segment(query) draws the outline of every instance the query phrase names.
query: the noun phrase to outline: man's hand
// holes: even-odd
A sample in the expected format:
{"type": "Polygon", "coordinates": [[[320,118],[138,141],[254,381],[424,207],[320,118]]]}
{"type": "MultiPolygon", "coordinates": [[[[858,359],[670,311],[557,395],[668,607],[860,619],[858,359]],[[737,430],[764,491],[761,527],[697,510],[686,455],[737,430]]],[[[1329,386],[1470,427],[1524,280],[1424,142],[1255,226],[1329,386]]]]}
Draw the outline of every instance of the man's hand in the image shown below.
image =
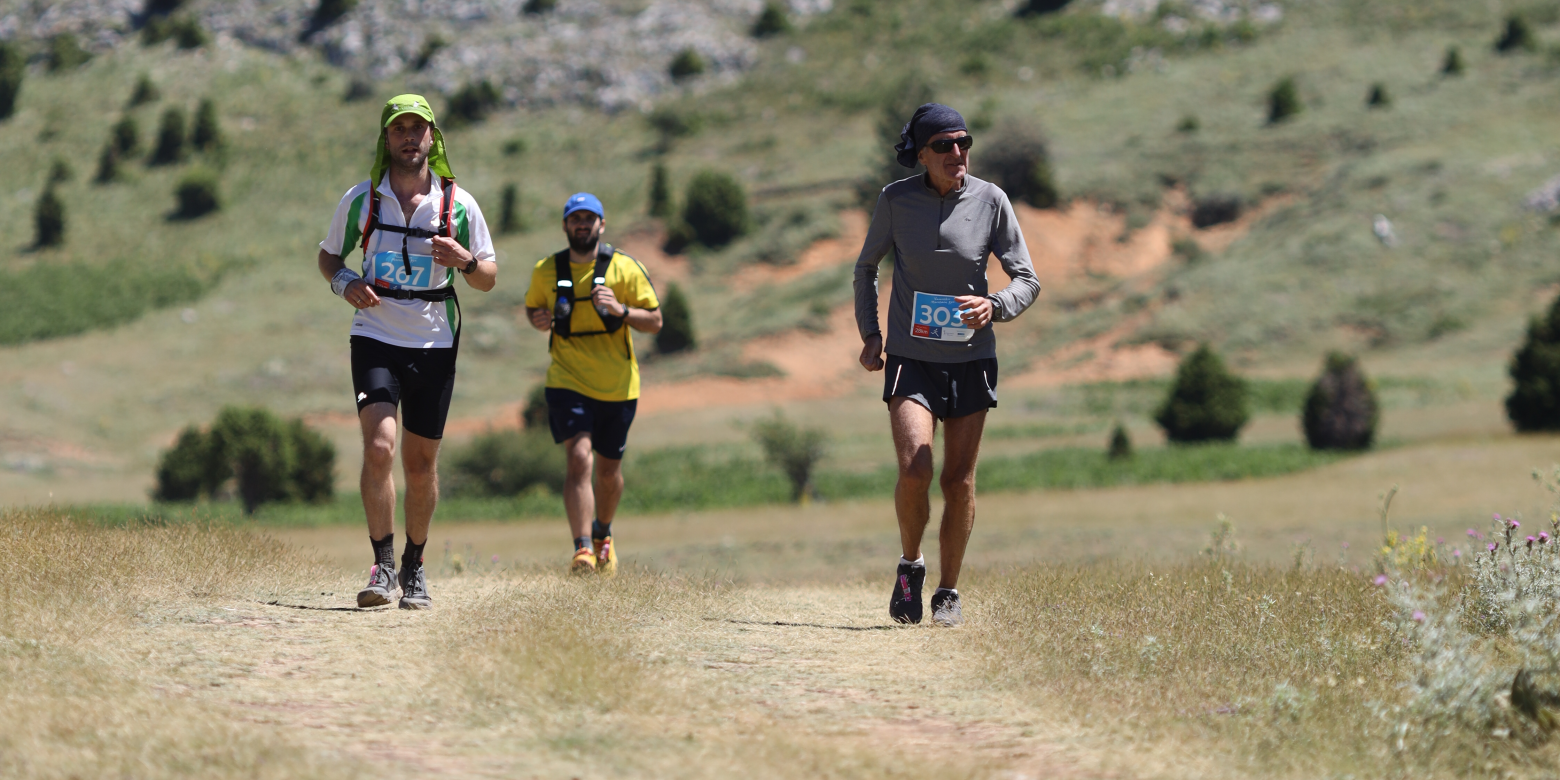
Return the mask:
{"type": "Polygon", "coordinates": [[[626,316],[627,306],[618,302],[613,291],[609,287],[602,285],[596,285],[592,291],[592,302],[594,307],[606,309],[611,316],[620,317],[626,316]]]}
{"type": "Polygon", "coordinates": [[[545,309],[527,307],[527,312],[530,322],[534,328],[540,331],[547,331],[551,329],[552,325],[552,313],[545,309]]]}
{"type": "Polygon", "coordinates": [[[446,267],[461,269],[468,265],[473,256],[453,238],[441,236],[437,236],[429,240],[432,244],[432,258],[436,264],[446,267]]]}
{"type": "Polygon", "coordinates": [[[882,357],[883,343],[881,334],[874,334],[866,338],[860,357],[860,362],[867,371],[872,372],[884,370],[885,363],[882,357]]]}
{"type": "Polygon", "coordinates": [[[357,309],[361,310],[380,305],[381,299],[369,284],[360,279],[350,281],[344,292],[343,298],[357,309]]]}
{"type": "Polygon", "coordinates": [[[965,326],[978,330],[987,326],[991,321],[993,309],[991,301],[983,296],[970,296],[958,296],[954,299],[959,303],[961,319],[965,326]]]}

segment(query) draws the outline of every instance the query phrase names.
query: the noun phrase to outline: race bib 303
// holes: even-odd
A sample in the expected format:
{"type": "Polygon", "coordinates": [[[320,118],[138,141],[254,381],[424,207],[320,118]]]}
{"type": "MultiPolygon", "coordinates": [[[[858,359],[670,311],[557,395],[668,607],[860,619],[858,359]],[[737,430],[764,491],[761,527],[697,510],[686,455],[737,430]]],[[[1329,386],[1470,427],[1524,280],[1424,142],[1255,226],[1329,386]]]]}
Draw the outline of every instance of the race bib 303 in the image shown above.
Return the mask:
{"type": "Polygon", "coordinates": [[[369,272],[369,281],[376,286],[394,289],[423,290],[443,286],[447,275],[442,267],[435,264],[430,255],[409,254],[411,273],[407,272],[405,264],[399,251],[386,251],[374,254],[369,272]]]}
{"type": "Polygon", "coordinates": [[[974,333],[974,329],[965,327],[961,318],[959,306],[954,296],[929,294],[917,291],[914,295],[914,302],[911,333],[912,337],[941,341],[962,342],[969,341],[974,333]]]}

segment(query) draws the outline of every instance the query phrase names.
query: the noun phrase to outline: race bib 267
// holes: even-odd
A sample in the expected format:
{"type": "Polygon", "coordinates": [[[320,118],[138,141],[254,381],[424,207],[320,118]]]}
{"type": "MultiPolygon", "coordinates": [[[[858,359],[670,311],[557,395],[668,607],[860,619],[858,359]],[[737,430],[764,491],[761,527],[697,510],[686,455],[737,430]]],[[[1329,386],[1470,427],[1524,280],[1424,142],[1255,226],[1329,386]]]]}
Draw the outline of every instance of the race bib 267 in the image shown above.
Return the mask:
{"type": "Polygon", "coordinates": [[[917,291],[914,295],[914,307],[911,333],[912,337],[941,341],[962,342],[969,341],[974,333],[974,329],[965,327],[960,317],[959,306],[954,296],[929,294],[917,291]]]}
{"type": "Polygon", "coordinates": [[[393,289],[411,289],[415,290],[430,289],[443,285],[445,274],[442,267],[436,265],[429,255],[409,254],[411,273],[407,272],[401,253],[397,251],[385,251],[373,255],[370,271],[370,282],[378,286],[393,289]]]}

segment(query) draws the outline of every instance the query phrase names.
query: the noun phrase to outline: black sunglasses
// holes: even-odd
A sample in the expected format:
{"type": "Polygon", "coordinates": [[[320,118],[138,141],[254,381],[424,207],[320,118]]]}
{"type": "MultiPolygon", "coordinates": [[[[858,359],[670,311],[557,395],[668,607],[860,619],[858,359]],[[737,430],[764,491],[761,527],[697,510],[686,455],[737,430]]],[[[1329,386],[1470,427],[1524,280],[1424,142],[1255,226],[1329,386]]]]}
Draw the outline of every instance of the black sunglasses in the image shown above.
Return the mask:
{"type": "Polygon", "coordinates": [[[928,146],[934,153],[941,154],[948,154],[956,144],[962,150],[966,150],[970,149],[973,143],[973,137],[968,135],[952,139],[942,139],[929,142],[928,146]]]}

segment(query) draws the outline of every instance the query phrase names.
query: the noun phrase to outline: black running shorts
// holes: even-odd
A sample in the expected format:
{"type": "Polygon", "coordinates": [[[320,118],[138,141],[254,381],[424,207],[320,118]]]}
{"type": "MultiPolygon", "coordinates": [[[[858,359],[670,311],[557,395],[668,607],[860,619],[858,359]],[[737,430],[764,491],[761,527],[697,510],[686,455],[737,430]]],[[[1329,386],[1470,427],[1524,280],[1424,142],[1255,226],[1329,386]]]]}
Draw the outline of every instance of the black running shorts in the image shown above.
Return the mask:
{"type": "Polygon", "coordinates": [[[959,363],[939,363],[909,359],[893,355],[887,355],[883,400],[886,404],[894,397],[906,397],[929,409],[937,419],[961,417],[997,407],[998,366],[995,357],[959,363]]]}
{"type": "Polygon", "coordinates": [[[401,406],[402,425],[405,431],[430,439],[441,440],[451,399],[455,374],[456,349],[448,348],[419,349],[392,345],[365,336],[352,336],[351,341],[351,365],[354,390],[358,411],[375,402],[401,406]]]}
{"type": "Polygon", "coordinates": [[[597,400],[571,390],[547,387],[545,393],[551,430],[555,443],[562,443],[582,433],[590,434],[593,450],[604,457],[615,460],[624,458],[628,433],[637,409],[637,399],[624,401],[605,401],[597,400]]]}

